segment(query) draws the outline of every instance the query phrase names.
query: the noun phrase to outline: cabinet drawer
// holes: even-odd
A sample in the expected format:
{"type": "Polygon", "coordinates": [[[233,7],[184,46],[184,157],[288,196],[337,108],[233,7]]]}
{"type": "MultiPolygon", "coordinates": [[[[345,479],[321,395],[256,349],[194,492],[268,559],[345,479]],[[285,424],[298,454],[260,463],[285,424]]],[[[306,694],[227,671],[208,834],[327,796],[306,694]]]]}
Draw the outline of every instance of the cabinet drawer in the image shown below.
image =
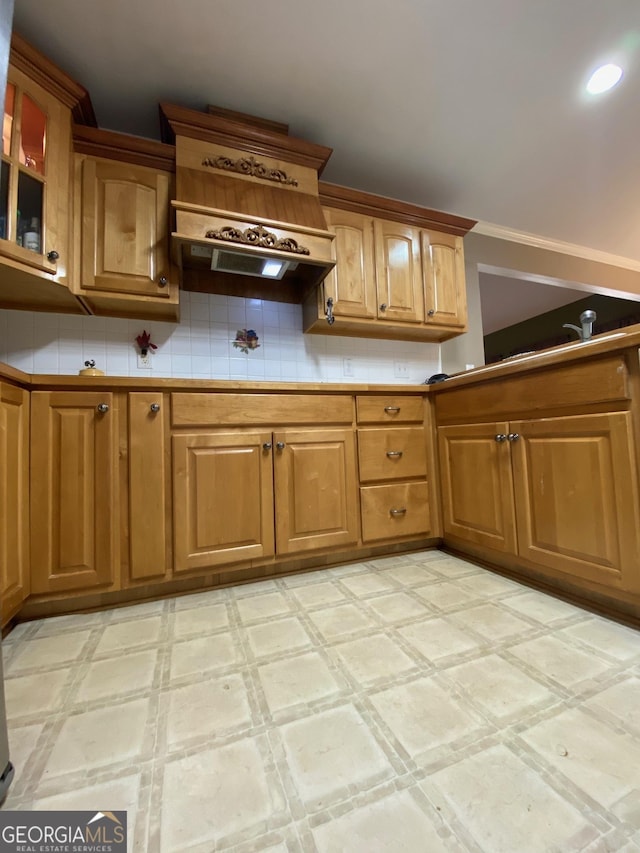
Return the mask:
{"type": "Polygon", "coordinates": [[[172,416],[172,426],[179,427],[246,425],[329,424],[353,423],[352,397],[348,395],[290,395],[270,394],[208,393],[199,392],[187,393],[175,393],[171,394],[172,416]]]}
{"type": "Polygon", "coordinates": [[[422,396],[356,396],[357,423],[365,423],[422,422],[424,417],[424,404],[422,396]]]}
{"type": "Polygon", "coordinates": [[[430,529],[428,486],[426,482],[416,482],[373,486],[361,488],[362,537],[364,542],[419,534],[428,536],[430,529]]]}
{"type": "Polygon", "coordinates": [[[414,477],[425,477],[427,472],[426,457],[426,439],[423,427],[409,427],[381,428],[366,428],[358,430],[358,441],[360,481],[365,482],[380,480],[404,479],[414,477]]]}

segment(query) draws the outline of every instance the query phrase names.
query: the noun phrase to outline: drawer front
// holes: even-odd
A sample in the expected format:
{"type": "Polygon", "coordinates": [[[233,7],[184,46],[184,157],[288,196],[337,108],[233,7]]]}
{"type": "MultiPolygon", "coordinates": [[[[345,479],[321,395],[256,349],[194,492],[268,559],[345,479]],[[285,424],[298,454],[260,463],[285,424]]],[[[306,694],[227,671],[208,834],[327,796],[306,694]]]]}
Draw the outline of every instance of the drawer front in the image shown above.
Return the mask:
{"type": "Polygon", "coordinates": [[[420,396],[356,396],[357,423],[381,423],[422,422],[424,418],[424,399],[420,396]]]}
{"type": "Polygon", "coordinates": [[[429,509],[428,486],[426,482],[417,482],[374,486],[361,488],[362,537],[364,542],[415,535],[428,536],[431,531],[429,509]]]}
{"type": "Polygon", "coordinates": [[[358,438],[360,481],[365,483],[373,481],[401,479],[416,477],[425,477],[427,473],[425,430],[421,427],[409,427],[387,428],[359,428],[358,438]]]}
{"type": "Polygon", "coordinates": [[[324,424],[351,424],[353,418],[352,397],[348,395],[303,395],[216,393],[199,392],[183,393],[176,392],[171,395],[172,427],[240,426],[251,425],[324,424]]]}

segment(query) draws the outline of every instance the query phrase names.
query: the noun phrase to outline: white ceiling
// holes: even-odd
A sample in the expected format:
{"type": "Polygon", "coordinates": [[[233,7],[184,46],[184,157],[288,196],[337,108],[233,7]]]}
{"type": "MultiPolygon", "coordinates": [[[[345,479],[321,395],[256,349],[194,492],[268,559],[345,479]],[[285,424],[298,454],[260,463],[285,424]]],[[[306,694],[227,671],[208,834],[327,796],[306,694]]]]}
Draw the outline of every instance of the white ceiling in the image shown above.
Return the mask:
{"type": "Polygon", "coordinates": [[[89,90],[101,127],[157,138],[159,100],[202,109],[209,103],[289,123],[292,134],[334,147],[323,179],[508,227],[640,260],[640,2],[633,0],[383,0],[179,0],[55,0],[15,0],[15,28],[89,90]],[[583,88],[592,68],[613,59],[626,69],[622,84],[608,95],[588,99],[583,88]]]}

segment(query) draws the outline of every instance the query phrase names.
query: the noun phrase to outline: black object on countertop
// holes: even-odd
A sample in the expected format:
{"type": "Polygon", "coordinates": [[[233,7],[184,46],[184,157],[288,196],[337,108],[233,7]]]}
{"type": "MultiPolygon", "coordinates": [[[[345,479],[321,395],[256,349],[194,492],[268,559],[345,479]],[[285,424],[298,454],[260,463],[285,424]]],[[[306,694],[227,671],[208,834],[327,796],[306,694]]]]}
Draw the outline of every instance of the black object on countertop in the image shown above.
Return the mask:
{"type": "Polygon", "coordinates": [[[444,373],[439,373],[433,375],[426,380],[424,384],[435,384],[444,381],[449,378],[449,375],[444,373]]]}

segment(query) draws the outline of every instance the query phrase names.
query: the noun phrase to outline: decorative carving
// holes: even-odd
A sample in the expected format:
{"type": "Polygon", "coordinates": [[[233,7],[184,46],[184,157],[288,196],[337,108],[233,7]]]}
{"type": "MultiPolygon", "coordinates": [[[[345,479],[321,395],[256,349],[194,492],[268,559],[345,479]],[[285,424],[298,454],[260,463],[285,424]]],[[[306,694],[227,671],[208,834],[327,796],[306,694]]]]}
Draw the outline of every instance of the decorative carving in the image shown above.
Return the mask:
{"type": "Polygon", "coordinates": [[[225,226],[220,229],[207,231],[205,237],[209,239],[216,239],[253,245],[262,248],[290,252],[295,254],[310,255],[310,249],[299,245],[294,238],[278,238],[276,234],[268,231],[261,224],[243,231],[232,226],[225,226]]]}
{"type": "Polygon", "coordinates": [[[288,176],[283,170],[270,168],[264,164],[259,162],[252,156],[235,160],[222,155],[217,157],[211,157],[205,158],[202,162],[202,166],[234,172],[295,187],[298,187],[298,180],[288,176]]]}

